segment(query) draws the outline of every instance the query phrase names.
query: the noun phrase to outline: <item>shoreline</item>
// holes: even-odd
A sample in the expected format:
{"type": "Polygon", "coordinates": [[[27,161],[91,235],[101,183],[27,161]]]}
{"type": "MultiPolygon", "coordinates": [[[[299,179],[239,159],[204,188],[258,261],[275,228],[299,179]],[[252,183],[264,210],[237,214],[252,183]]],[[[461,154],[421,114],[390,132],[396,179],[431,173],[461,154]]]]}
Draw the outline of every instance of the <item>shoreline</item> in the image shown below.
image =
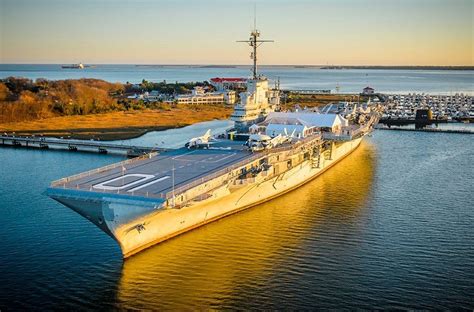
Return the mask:
{"type": "MultiPolygon", "coordinates": [[[[49,131],[37,130],[32,130],[16,131],[15,136],[29,137],[30,136],[37,136],[55,138],[63,138],[79,140],[88,140],[111,141],[134,139],[142,136],[149,132],[158,131],[165,131],[165,130],[182,128],[193,124],[179,124],[175,126],[163,126],[141,127],[128,127],[106,128],[58,129],[54,129],[49,131]]],[[[221,119],[213,119],[217,121],[221,119]]]]}
{"type": "Polygon", "coordinates": [[[182,108],[175,108],[171,110],[152,110],[124,111],[99,114],[65,116],[48,118],[29,121],[6,123],[0,124],[0,133],[3,134],[19,136],[39,136],[72,139],[109,141],[131,139],[139,137],[149,132],[180,128],[201,122],[228,119],[231,109],[224,107],[214,107],[214,109],[205,111],[182,108]]]}
{"type": "MultiPolygon", "coordinates": [[[[0,123],[0,133],[9,135],[22,136],[39,136],[72,139],[110,141],[131,139],[139,137],[151,131],[160,131],[188,126],[196,123],[214,120],[224,120],[229,118],[233,110],[233,106],[225,105],[213,105],[205,104],[194,106],[178,105],[167,109],[145,109],[81,115],[55,116],[39,119],[4,123],[0,123]]],[[[353,94],[312,94],[308,95],[300,94],[294,94],[289,97],[287,102],[281,106],[287,109],[293,108],[297,104],[304,106],[313,107],[343,100],[357,95],[353,94]]]]}

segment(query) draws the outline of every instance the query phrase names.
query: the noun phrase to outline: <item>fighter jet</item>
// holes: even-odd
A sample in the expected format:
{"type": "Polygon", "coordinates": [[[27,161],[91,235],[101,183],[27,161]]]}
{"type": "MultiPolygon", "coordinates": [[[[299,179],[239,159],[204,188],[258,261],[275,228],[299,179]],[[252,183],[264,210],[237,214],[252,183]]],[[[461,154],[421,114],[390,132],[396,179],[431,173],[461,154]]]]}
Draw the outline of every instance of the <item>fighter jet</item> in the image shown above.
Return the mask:
{"type": "Polygon", "coordinates": [[[211,133],[211,129],[209,129],[204,135],[190,139],[185,145],[188,149],[195,148],[208,148],[214,142],[211,142],[213,138],[212,139],[211,133]]]}

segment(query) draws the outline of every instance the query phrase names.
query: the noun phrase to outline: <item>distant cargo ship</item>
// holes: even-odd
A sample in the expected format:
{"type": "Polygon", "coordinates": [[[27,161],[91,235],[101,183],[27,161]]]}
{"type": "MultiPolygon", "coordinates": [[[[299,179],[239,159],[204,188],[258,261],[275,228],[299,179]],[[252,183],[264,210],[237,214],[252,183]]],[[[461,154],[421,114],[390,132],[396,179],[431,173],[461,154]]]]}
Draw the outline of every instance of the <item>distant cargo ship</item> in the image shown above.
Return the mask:
{"type": "Polygon", "coordinates": [[[61,68],[66,69],[83,69],[87,66],[85,66],[81,63],[78,64],[64,65],[61,66],[61,68]]]}
{"type": "Polygon", "coordinates": [[[356,149],[365,135],[371,131],[378,118],[377,110],[370,105],[344,104],[337,106],[337,110],[324,113],[306,110],[291,112],[279,112],[280,92],[278,88],[270,88],[267,78],[257,74],[257,47],[265,40],[259,40],[259,32],[255,29],[247,42],[253,49],[253,76],[246,81],[247,91],[240,94],[241,101],[237,103],[231,118],[235,123],[235,131],[229,132],[227,138],[214,138],[209,131],[202,136],[191,139],[184,147],[159,154],[154,153],[62,179],[52,183],[47,192],[49,196],[85,217],[119,243],[124,259],[150,246],[213,221],[272,199],[294,189],[315,178],[356,149]]]}

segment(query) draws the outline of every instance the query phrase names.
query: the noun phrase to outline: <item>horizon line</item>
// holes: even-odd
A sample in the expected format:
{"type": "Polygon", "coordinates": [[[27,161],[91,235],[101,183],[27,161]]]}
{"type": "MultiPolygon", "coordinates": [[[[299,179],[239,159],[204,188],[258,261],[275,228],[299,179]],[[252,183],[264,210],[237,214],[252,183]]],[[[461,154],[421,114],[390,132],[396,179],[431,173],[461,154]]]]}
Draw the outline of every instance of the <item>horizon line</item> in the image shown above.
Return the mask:
{"type": "MultiPolygon", "coordinates": [[[[201,63],[84,63],[80,62],[76,63],[42,63],[20,62],[8,62],[6,63],[0,62],[0,65],[66,65],[77,64],[81,63],[85,65],[124,65],[147,66],[205,66],[224,67],[228,66],[237,67],[252,67],[252,64],[223,64],[201,63]]],[[[260,64],[259,66],[276,66],[297,67],[452,67],[473,68],[474,70],[474,65],[419,65],[415,64],[405,65],[383,65],[379,64],[375,65],[359,64],[289,64],[260,64]]]]}

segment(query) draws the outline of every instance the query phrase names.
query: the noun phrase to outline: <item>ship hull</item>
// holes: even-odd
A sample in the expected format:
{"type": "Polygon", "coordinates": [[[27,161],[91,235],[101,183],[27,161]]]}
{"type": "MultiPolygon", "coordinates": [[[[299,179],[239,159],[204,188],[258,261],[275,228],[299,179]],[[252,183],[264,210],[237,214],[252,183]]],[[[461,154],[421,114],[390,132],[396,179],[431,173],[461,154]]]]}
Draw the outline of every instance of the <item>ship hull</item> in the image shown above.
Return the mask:
{"type": "Polygon", "coordinates": [[[277,175],[265,176],[258,178],[247,185],[243,185],[227,183],[215,189],[204,199],[199,201],[195,200],[182,207],[170,208],[162,201],[146,200],[132,197],[125,198],[111,194],[104,195],[71,190],[51,189],[50,196],[85,217],[118,242],[124,258],[129,257],[151,246],[206,224],[270,200],[289,192],[314,179],[337,163],[356,149],[360,144],[362,137],[346,142],[333,143],[333,148],[329,158],[321,157],[317,165],[311,159],[302,162],[292,168],[277,175]],[[97,194],[96,198],[90,195],[97,194]]]}
{"type": "Polygon", "coordinates": [[[333,151],[332,159],[323,160],[318,169],[314,168],[311,161],[306,161],[286,172],[270,179],[259,182],[234,190],[226,186],[214,191],[213,197],[200,203],[178,209],[166,209],[135,220],[132,224],[126,224],[116,228],[112,231],[115,239],[119,242],[124,258],[128,257],[158,243],[206,224],[270,200],[293,190],[317,177],[348,155],[358,147],[363,138],[359,138],[342,144],[333,151]],[[129,231],[137,224],[143,224],[141,231],[135,230],[129,231]]]}

